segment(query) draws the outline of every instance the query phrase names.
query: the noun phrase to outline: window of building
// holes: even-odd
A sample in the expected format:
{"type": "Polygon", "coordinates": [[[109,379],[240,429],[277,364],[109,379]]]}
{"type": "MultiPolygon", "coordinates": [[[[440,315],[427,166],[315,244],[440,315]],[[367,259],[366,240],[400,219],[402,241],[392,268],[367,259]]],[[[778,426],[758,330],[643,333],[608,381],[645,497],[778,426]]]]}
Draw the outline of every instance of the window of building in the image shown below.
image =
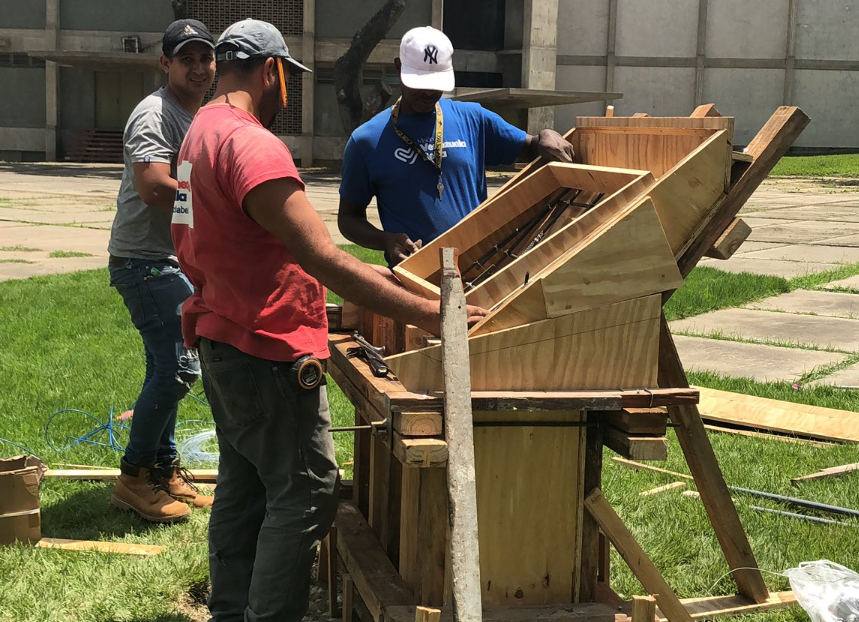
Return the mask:
{"type": "Polygon", "coordinates": [[[25,54],[0,54],[0,67],[23,68],[45,68],[45,61],[42,59],[31,57],[25,54]]]}

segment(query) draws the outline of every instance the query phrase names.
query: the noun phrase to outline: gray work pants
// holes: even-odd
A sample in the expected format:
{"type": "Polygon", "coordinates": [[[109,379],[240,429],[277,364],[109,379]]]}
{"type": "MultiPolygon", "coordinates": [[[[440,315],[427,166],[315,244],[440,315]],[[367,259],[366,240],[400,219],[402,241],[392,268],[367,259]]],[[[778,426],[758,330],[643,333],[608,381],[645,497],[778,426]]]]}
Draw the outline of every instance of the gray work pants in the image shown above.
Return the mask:
{"type": "Polygon", "coordinates": [[[201,339],[200,350],[204,386],[216,423],[220,454],[218,477],[209,529],[209,551],[212,592],[208,602],[213,622],[300,622],[308,607],[311,568],[319,541],[327,534],[336,513],[338,481],[325,385],[309,391],[299,388],[290,370],[291,364],[264,360],[246,354],[227,344],[201,339]]]}

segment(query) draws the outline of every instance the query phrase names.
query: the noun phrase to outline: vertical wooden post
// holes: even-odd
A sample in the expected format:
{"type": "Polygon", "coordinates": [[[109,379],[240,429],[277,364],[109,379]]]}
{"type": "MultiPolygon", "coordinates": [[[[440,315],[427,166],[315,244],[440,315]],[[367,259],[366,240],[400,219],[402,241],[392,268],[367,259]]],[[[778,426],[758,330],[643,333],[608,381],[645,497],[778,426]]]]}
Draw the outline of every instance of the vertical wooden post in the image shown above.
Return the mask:
{"type": "Polygon", "coordinates": [[[415,614],[415,622],[440,622],[441,611],[437,609],[420,606],[417,606],[415,614]]]}
{"type": "MultiPolygon", "coordinates": [[[[364,517],[369,518],[370,476],[370,461],[371,433],[368,429],[354,432],[353,494],[353,502],[364,517]]],[[[368,425],[371,419],[364,411],[365,405],[355,404],[355,425],[368,425]]]]}
{"type": "Polygon", "coordinates": [[[337,598],[338,553],[337,548],[337,530],[335,526],[332,526],[327,537],[328,544],[327,549],[328,556],[327,565],[327,581],[328,593],[329,617],[333,618],[337,616],[338,611],[337,598]]]}
{"type": "Polygon", "coordinates": [[[407,468],[402,469],[402,485],[400,528],[399,573],[416,597],[418,604],[441,607],[444,603],[448,518],[447,482],[444,468],[407,468]]]}
{"type": "Polygon", "coordinates": [[[655,596],[633,596],[633,601],[631,618],[632,622],[653,622],[656,618],[656,606],[657,602],[655,596]]]}
{"type": "Polygon", "coordinates": [[[695,105],[699,106],[703,100],[705,80],[706,41],[708,6],[708,0],[699,0],[697,32],[695,84],[694,101],[695,105]]]}
{"type": "Polygon", "coordinates": [[[354,606],[354,583],[350,574],[344,572],[342,579],[342,622],[352,622],[354,606]]]}
{"type": "MultiPolygon", "coordinates": [[[[582,531],[580,550],[580,563],[578,567],[578,580],[574,602],[595,602],[597,585],[602,567],[601,560],[600,533],[598,524],[588,512],[581,517],[582,531]]],[[[586,420],[588,424],[585,434],[585,442],[583,466],[583,482],[580,495],[582,500],[595,490],[600,488],[603,456],[603,448],[602,429],[599,425],[600,418],[598,413],[588,413],[586,420]]]]}
{"type": "Polygon", "coordinates": [[[441,248],[440,253],[442,272],[441,295],[441,320],[442,366],[444,382],[445,438],[448,444],[448,485],[450,516],[450,550],[454,617],[457,622],[478,622],[482,619],[476,486],[469,353],[467,337],[468,333],[465,296],[457,264],[457,251],[452,248],[441,248]]]}

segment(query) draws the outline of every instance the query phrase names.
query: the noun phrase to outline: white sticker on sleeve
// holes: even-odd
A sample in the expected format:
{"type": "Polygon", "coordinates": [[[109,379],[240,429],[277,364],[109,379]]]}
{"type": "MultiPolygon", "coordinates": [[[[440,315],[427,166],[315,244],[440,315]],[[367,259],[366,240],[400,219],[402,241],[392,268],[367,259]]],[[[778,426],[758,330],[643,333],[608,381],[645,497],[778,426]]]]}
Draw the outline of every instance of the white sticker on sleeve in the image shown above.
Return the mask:
{"type": "Polygon", "coordinates": [[[187,161],[181,161],[177,167],[177,174],[178,186],[174,203],[172,222],[174,224],[185,224],[193,229],[193,207],[192,194],[190,183],[192,164],[187,161]]]}

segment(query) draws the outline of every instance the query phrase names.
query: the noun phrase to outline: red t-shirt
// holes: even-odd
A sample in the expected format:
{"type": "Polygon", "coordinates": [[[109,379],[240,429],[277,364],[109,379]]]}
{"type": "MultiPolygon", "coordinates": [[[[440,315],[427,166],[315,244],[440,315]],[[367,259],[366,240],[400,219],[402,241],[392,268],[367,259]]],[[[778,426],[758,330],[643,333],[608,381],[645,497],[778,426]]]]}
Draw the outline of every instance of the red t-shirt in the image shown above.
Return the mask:
{"type": "Polygon", "coordinates": [[[177,175],[179,183],[172,222],[172,233],[179,263],[196,290],[183,305],[183,330],[186,346],[193,346],[203,337],[229,344],[252,356],[277,361],[292,361],[309,354],[319,358],[328,358],[325,289],[319,282],[302,270],[286,246],[247,215],[242,208],[244,198],[251,189],[267,181],[280,178],[293,178],[303,185],[288,149],[251,114],[226,104],[204,106],[195,116],[179,153],[177,175]]]}

